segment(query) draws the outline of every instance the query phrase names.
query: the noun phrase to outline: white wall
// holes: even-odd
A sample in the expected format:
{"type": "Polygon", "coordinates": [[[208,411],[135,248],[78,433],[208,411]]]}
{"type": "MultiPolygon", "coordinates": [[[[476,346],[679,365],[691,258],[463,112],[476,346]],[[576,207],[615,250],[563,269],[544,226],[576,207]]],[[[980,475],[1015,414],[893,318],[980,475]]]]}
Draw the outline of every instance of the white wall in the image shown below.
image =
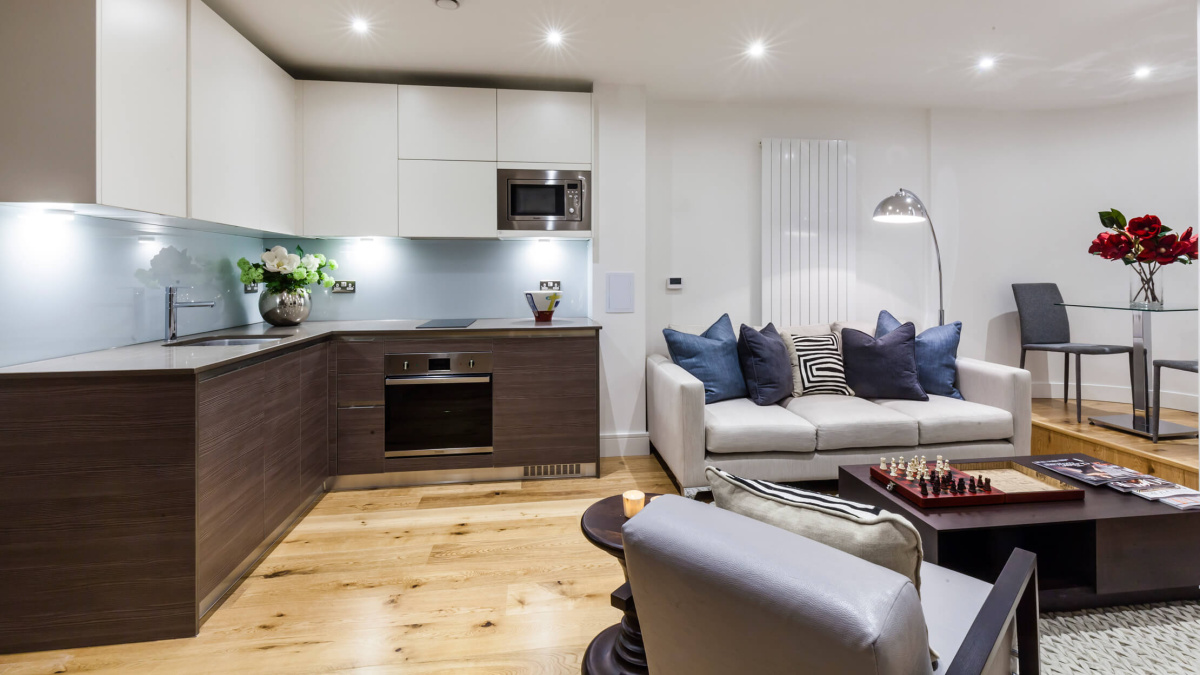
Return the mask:
{"type": "Polygon", "coordinates": [[[593,93],[595,144],[593,172],[594,188],[594,228],[592,278],[592,317],[603,325],[600,335],[601,396],[600,423],[602,455],[649,454],[649,442],[646,425],[644,373],[645,368],[647,307],[646,300],[646,99],[643,87],[597,84],[593,93]],[[635,276],[635,313],[606,313],[605,278],[606,272],[632,272],[635,276]]]}
{"type": "MultiPolygon", "coordinates": [[[[964,321],[961,354],[1016,365],[1019,358],[1019,330],[1010,283],[1036,281],[1058,283],[1066,300],[1128,302],[1129,271],[1121,264],[1086,254],[1091,240],[1102,230],[1096,212],[1115,207],[1129,217],[1153,213],[1177,231],[1197,226],[1197,99],[1191,94],[1127,105],[1082,110],[1034,112],[933,111],[931,121],[931,198],[927,200],[938,227],[946,269],[947,317],[964,321]]],[[[1128,313],[1091,309],[1069,309],[1074,341],[1131,345],[1131,317],[1128,313]]],[[[1197,316],[1189,313],[1154,315],[1153,347],[1156,358],[1197,359],[1197,316]]],[[[1129,402],[1128,364],[1124,356],[1083,358],[1084,398],[1129,402]]],[[[1059,355],[1031,354],[1026,364],[1033,374],[1035,396],[1061,395],[1062,361],[1059,355]]],[[[1176,264],[1164,269],[1166,303],[1197,306],[1197,270],[1176,264]]],[[[1197,377],[1173,371],[1164,375],[1163,405],[1197,411],[1197,377]]]]}
{"type": "Polygon", "coordinates": [[[728,311],[736,329],[739,323],[758,324],[761,318],[760,140],[765,137],[853,140],[857,145],[858,185],[858,318],[873,320],[881,307],[924,324],[936,319],[936,300],[931,239],[919,228],[875,224],[870,217],[878,201],[902,186],[924,196],[928,185],[928,113],[923,110],[801,103],[757,104],[694,102],[650,102],[647,113],[647,294],[648,298],[647,337],[651,351],[665,351],[661,330],[669,324],[707,325],[728,311]],[[666,291],[667,276],[683,276],[683,291],[666,291]]]}

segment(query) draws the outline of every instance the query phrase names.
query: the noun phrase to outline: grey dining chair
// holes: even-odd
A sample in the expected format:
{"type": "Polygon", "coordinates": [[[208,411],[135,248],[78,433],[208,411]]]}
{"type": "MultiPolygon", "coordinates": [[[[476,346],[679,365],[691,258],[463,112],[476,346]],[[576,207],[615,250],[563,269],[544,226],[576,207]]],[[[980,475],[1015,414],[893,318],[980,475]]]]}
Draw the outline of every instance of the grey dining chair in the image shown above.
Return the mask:
{"type": "Polygon", "coordinates": [[[1133,348],[1129,346],[1081,343],[1072,342],[1066,307],[1059,305],[1063,300],[1057,285],[1052,283],[1011,284],[1019,316],[1022,345],[1020,363],[1021,368],[1025,367],[1026,352],[1031,351],[1060,352],[1064,354],[1064,405],[1069,399],[1070,364],[1071,354],[1075,356],[1075,379],[1077,422],[1082,422],[1081,389],[1081,355],[1129,354],[1131,384],[1133,379],[1133,348]]]}
{"type": "Polygon", "coordinates": [[[1200,362],[1193,360],[1153,360],[1154,374],[1153,417],[1151,433],[1153,443],[1157,443],[1159,439],[1161,400],[1161,369],[1166,368],[1179,370],[1194,373],[1200,372],[1200,362]]]}

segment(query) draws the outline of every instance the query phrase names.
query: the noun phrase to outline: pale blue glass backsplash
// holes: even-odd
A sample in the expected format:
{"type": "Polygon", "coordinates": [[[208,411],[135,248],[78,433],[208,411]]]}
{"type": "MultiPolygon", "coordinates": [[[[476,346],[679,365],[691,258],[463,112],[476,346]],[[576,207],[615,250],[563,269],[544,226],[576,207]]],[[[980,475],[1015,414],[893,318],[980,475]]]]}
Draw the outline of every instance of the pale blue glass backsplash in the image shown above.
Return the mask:
{"type": "Polygon", "coordinates": [[[216,308],[183,309],[179,313],[180,336],[260,322],[256,294],[245,294],[238,279],[237,259],[243,256],[256,261],[265,247],[280,244],[326,254],[341,263],[335,278],[358,281],[356,294],[333,294],[314,286],[314,307],[309,320],[476,318],[528,317],[529,313],[523,292],[536,289],[539,279],[561,280],[564,294],[559,316],[586,317],[590,255],[587,241],[449,241],[388,239],[276,240],[158,227],[77,215],[70,221],[0,205],[0,259],[3,263],[5,290],[0,296],[0,366],[32,361],[163,339],[166,285],[186,286],[181,300],[216,300],[216,308]]]}
{"type": "Polygon", "coordinates": [[[587,297],[590,262],[589,243],[585,240],[413,240],[376,238],[371,240],[343,239],[311,240],[266,240],[265,246],[283,245],[292,251],[298,243],[308,253],[322,253],[340,263],[333,277],[357,282],[356,294],[336,294],[314,287],[314,306],[309,320],[484,318],[518,318],[532,316],[523,292],[537,290],[539,280],[557,280],[562,283],[563,301],[555,315],[566,317],[584,317],[588,315],[587,297]]]}
{"type": "Polygon", "coordinates": [[[256,295],[246,295],[237,279],[236,258],[257,255],[263,243],[257,238],[149,226],[77,215],[66,221],[11,207],[0,207],[0,257],[3,261],[5,290],[0,296],[0,365],[8,365],[163,339],[165,316],[165,285],[190,286],[181,299],[216,300],[216,307],[180,310],[179,314],[180,335],[236,326],[258,321],[256,295]]]}

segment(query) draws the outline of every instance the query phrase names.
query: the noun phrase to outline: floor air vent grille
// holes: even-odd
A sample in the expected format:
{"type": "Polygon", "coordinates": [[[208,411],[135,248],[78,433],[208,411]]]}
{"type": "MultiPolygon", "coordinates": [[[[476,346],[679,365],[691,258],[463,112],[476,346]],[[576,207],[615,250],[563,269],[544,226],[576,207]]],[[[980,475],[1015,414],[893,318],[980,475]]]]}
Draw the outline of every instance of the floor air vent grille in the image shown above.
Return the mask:
{"type": "Polygon", "coordinates": [[[563,464],[529,465],[524,467],[524,477],[530,478],[537,477],[581,476],[581,465],[577,463],[574,464],[563,464]]]}

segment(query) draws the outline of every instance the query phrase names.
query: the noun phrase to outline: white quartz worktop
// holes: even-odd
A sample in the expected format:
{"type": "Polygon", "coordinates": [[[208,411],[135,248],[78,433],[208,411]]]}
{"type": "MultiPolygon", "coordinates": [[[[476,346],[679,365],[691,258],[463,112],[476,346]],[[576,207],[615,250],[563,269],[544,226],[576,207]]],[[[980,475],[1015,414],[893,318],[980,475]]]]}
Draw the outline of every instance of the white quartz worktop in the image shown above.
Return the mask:
{"type": "Polygon", "coordinates": [[[478,332],[482,338],[490,332],[505,334],[515,332],[545,333],[574,332],[584,335],[598,331],[602,325],[587,318],[561,318],[548,323],[536,323],[532,318],[522,319],[479,319],[467,328],[417,329],[425,320],[308,321],[299,326],[282,328],[261,323],[182,337],[181,342],[207,337],[280,336],[281,341],[258,345],[218,346],[165,346],[161,340],[0,368],[0,378],[48,376],[53,375],[192,374],[218,368],[297,345],[343,335],[393,335],[398,338],[464,336],[478,332]]]}

